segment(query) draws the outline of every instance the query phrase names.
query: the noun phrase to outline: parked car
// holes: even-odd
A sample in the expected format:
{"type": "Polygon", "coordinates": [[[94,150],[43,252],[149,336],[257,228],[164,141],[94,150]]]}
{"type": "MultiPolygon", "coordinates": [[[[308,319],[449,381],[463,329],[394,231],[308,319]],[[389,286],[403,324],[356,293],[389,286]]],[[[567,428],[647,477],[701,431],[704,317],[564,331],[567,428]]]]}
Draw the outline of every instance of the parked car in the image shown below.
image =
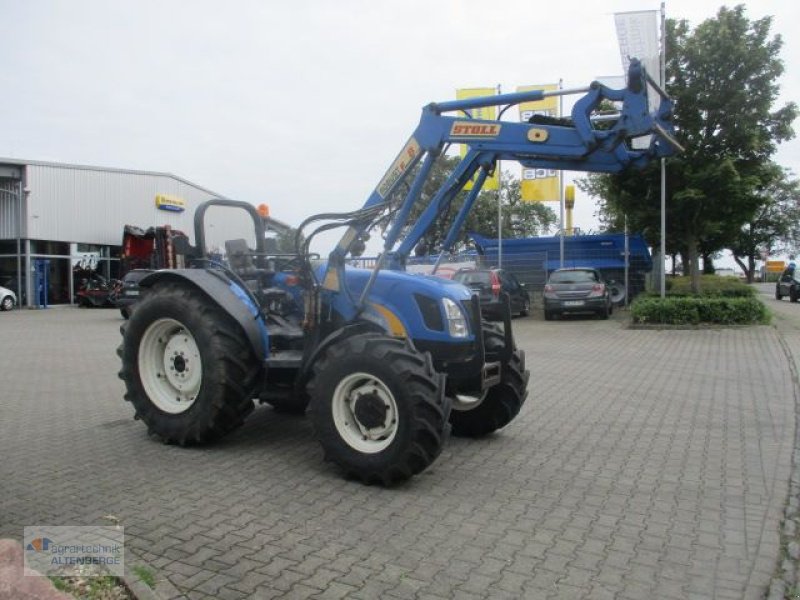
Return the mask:
{"type": "Polygon", "coordinates": [[[520,283],[514,275],[501,269],[488,269],[467,268],[458,270],[453,276],[454,280],[479,293],[482,316],[489,320],[502,319],[502,303],[503,293],[509,294],[511,313],[525,316],[530,313],[530,296],[524,284],[520,283]]]}
{"type": "Polygon", "coordinates": [[[544,289],[544,316],[546,320],[551,320],[556,316],[566,313],[579,313],[592,312],[607,320],[612,313],[613,307],[609,287],[598,270],[591,268],[580,267],[554,270],[550,275],[544,289]]]}
{"type": "Polygon", "coordinates": [[[790,267],[783,272],[776,283],[776,287],[775,298],[780,301],[784,296],[788,296],[791,302],[797,302],[800,297],[800,275],[795,268],[790,267]]]}
{"type": "Polygon", "coordinates": [[[150,269],[134,269],[125,274],[117,288],[114,295],[115,304],[120,310],[121,315],[126,319],[130,316],[133,305],[140,299],[141,290],[138,283],[145,277],[154,271],[150,269]]]}
{"type": "Polygon", "coordinates": [[[5,311],[10,311],[16,306],[17,302],[17,297],[15,293],[11,290],[4,287],[0,287],[0,310],[5,311]]]}

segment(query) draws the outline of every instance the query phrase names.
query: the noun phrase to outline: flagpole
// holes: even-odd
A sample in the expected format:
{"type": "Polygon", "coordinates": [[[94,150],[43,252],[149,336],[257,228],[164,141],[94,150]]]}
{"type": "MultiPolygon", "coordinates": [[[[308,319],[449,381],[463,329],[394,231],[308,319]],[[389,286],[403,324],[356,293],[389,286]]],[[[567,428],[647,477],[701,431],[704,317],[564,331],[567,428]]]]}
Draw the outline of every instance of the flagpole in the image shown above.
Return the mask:
{"type": "MultiPolygon", "coordinates": [[[[560,268],[564,268],[564,255],[565,219],[565,202],[563,180],[563,170],[559,170],[559,174],[558,178],[559,186],[560,216],[560,225],[559,254],[560,257],[559,262],[560,268]]],[[[559,95],[559,112],[558,117],[560,118],[563,113],[563,95],[559,95]]],[[[563,79],[559,79],[559,90],[563,89],[563,79]]]]}
{"type": "MultiPolygon", "coordinates": [[[[497,205],[498,209],[498,268],[502,268],[502,209],[501,198],[502,174],[501,161],[498,159],[496,168],[498,173],[497,205]]],[[[501,86],[499,83],[496,89],[499,96],[501,93],[501,86]]]]}
{"type": "MultiPolygon", "coordinates": [[[[665,240],[666,234],[666,167],[665,158],[661,157],[661,201],[660,232],[660,258],[661,262],[660,275],[660,297],[665,299],[666,257],[666,244],[665,240]]],[[[666,41],[665,18],[665,2],[661,1],[661,53],[660,57],[661,83],[663,89],[666,89],[666,41]]]]}

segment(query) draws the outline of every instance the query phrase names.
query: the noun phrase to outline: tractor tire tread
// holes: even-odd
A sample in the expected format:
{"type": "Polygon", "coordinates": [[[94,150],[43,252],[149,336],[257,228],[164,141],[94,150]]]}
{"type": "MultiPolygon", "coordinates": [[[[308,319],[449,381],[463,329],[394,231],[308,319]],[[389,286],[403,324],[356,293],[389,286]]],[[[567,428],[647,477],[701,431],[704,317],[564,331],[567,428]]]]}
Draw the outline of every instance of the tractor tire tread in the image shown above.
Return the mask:
{"type": "MultiPolygon", "coordinates": [[[[529,371],[525,369],[525,353],[515,346],[508,361],[501,365],[501,381],[486,392],[486,397],[475,409],[464,411],[452,411],[450,417],[453,435],[459,437],[482,437],[506,426],[518,415],[528,395],[529,371]]],[[[498,326],[484,327],[484,343],[487,350],[487,361],[490,360],[489,347],[496,348],[504,342],[502,331],[498,326]]]]}
{"type": "Polygon", "coordinates": [[[448,419],[450,400],[444,394],[444,377],[435,371],[430,354],[417,352],[409,342],[374,333],[365,333],[348,338],[327,349],[313,367],[307,390],[310,397],[309,414],[318,440],[322,446],[326,460],[336,464],[348,478],[356,479],[366,484],[395,485],[426,469],[440,454],[449,431],[448,419]],[[400,410],[410,411],[407,431],[398,430],[398,437],[391,446],[378,455],[386,455],[379,460],[354,451],[343,442],[335,427],[331,416],[330,397],[339,371],[352,362],[353,357],[370,357],[379,361],[388,368],[397,387],[392,392],[405,398],[397,400],[400,410]]]}
{"type": "Polygon", "coordinates": [[[210,301],[182,283],[167,283],[156,287],[142,300],[128,322],[120,326],[123,342],[118,351],[122,360],[121,377],[126,385],[125,399],[133,404],[137,416],[146,423],[149,432],[168,444],[188,445],[201,444],[216,440],[240,426],[254,407],[252,399],[255,384],[260,368],[241,329],[233,319],[210,301]],[[194,406],[177,416],[163,413],[146,396],[138,376],[138,343],[149,322],[155,321],[166,309],[167,313],[162,315],[180,320],[182,315],[190,315],[197,329],[192,329],[192,335],[203,337],[205,344],[200,343],[201,351],[205,351],[203,385],[194,406]],[[175,314],[174,306],[180,307],[179,315],[175,314]]]}

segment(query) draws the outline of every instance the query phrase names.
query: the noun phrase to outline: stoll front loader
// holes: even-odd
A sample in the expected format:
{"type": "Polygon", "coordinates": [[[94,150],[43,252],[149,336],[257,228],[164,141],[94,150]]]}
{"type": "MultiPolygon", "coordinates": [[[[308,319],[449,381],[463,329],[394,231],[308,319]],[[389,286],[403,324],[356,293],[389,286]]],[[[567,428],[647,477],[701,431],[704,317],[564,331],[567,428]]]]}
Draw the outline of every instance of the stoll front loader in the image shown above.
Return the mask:
{"type": "Polygon", "coordinates": [[[481,436],[502,428],[517,416],[526,397],[529,376],[523,352],[515,347],[508,313],[501,328],[481,321],[479,301],[465,286],[443,279],[403,272],[407,257],[438,218],[443,220],[454,197],[474,175],[475,183],[453,220],[442,249],[444,254],[454,242],[484,182],[499,160],[515,160],[527,167],[613,173],[671,154],[679,147],[672,137],[671,102],[635,60],[631,62],[626,89],[612,90],[596,82],[582,90],[533,91],[430,104],[423,108],[420,123],[362,208],[348,213],[326,213],[306,219],[299,231],[316,222],[325,222],[298,241],[297,254],[288,256],[269,251],[261,217],[250,203],[214,199],[199,207],[195,216],[195,246],[184,248],[192,268],[157,271],[140,282],[145,294],[123,330],[121,375],[137,418],[165,442],[186,445],[212,441],[240,426],[258,399],[284,411],[308,412],[326,457],[350,476],[367,483],[393,484],[421,472],[438,457],[450,429],[454,435],[481,436]],[[227,266],[208,258],[204,230],[205,209],[218,205],[248,210],[254,221],[256,248],[252,251],[243,239],[226,242],[227,266]],[[470,118],[469,110],[490,105],[506,107],[552,95],[580,94],[569,119],[520,123],[470,118]],[[467,145],[465,156],[413,223],[408,221],[436,159],[453,143],[467,145]],[[372,270],[348,267],[348,257],[360,254],[370,227],[384,226],[385,245],[372,270]],[[347,230],[326,261],[315,260],[307,249],[315,234],[342,225],[347,230]],[[614,121],[597,125],[598,105],[606,100],[621,107],[614,121]],[[648,113],[647,91],[661,95],[659,110],[648,113]],[[632,149],[631,138],[651,135],[647,149],[632,149]]]}

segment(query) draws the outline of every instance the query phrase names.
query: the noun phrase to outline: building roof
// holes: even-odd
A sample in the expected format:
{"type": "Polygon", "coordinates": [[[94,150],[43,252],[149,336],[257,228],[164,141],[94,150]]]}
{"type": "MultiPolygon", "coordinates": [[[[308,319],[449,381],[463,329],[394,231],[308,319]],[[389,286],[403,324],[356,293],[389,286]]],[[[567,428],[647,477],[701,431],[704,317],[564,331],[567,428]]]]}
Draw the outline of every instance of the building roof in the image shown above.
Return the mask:
{"type": "MultiPolygon", "coordinates": [[[[83,165],[50,161],[32,160],[0,157],[0,165],[13,165],[22,166],[31,165],[70,169],[102,171],[127,174],[157,176],[168,177],[203,191],[220,199],[230,199],[228,197],[168,172],[128,169],[87,165],[83,165]]],[[[280,231],[286,231],[291,229],[290,225],[273,217],[269,217],[267,225],[271,225],[273,229],[280,231]]]]}
{"type": "Polygon", "coordinates": [[[87,165],[83,165],[50,161],[31,160],[0,157],[0,164],[18,165],[23,166],[27,165],[46,166],[57,168],[64,168],[82,170],[89,170],[131,174],[169,177],[223,199],[227,197],[168,172],[128,169],[87,165]]]}

